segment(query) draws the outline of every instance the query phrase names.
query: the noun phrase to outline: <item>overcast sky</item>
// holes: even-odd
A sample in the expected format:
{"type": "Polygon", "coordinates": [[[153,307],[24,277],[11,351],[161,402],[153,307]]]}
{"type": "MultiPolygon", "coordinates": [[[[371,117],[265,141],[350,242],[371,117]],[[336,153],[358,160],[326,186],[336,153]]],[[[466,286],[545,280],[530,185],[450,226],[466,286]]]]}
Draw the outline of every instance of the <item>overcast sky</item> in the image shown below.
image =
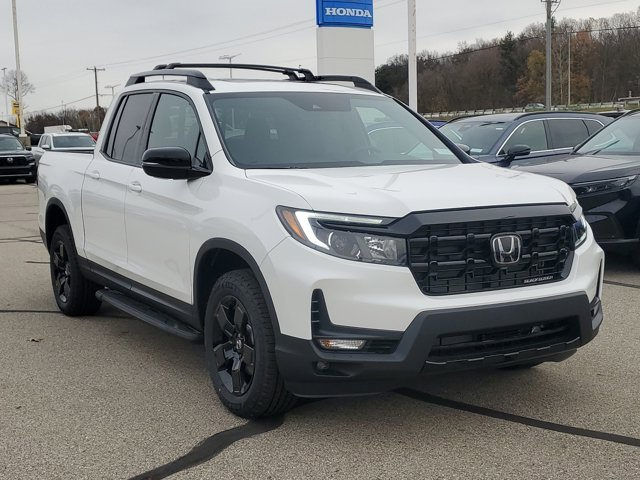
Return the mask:
{"type": "MultiPolygon", "coordinates": [[[[131,73],[152,68],[155,64],[176,61],[217,62],[219,56],[226,54],[242,54],[233,61],[248,63],[266,63],[308,67],[316,71],[315,0],[179,0],[60,0],[56,2],[37,0],[17,0],[21,64],[37,91],[25,97],[26,112],[44,109],[59,111],[63,102],[79,108],[95,106],[93,73],[85,69],[94,65],[107,70],[98,73],[101,105],[108,105],[111,95],[107,85],[119,85],[114,91],[121,89],[131,73]]],[[[488,39],[504,35],[508,30],[517,33],[528,24],[545,21],[544,5],[538,0],[417,0],[417,24],[418,50],[452,51],[461,42],[473,43],[478,38],[488,39]]],[[[375,61],[378,66],[396,53],[407,53],[406,0],[374,0],[375,61]]],[[[572,18],[607,17],[615,13],[637,11],[640,0],[562,0],[556,16],[572,18]]],[[[10,0],[0,0],[0,67],[15,68],[10,0]]],[[[5,115],[4,98],[0,98],[0,117],[5,115]]]]}

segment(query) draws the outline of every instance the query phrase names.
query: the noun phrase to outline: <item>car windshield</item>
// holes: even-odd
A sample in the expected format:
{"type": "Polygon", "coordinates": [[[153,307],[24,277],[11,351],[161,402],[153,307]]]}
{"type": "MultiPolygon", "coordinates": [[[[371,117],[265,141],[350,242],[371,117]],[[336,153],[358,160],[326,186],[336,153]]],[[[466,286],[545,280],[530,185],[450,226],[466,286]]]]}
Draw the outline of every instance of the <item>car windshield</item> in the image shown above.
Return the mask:
{"type": "Polygon", "coordinates": [[[383,165],[412,165],[460,163],[460,161],[436,135],[409,112],[391,99],[370,95],[338,93],[287,92],[242,94],[213,94],[207,96],[224,143],[234,164],[243,168],[315,168],[383,165]]]}
{"type": "Polygon", "coordinates": [[[81,148],[83,147],[92,148],[95,146],[95,142],[91,136],[85,135],[66,135],[62,136],[54,136],[52,139],[54,149],[55,148],[81,148]]]}
{"type": "Polygon", "coordinates": [[[11,137],[0,137],[0,151],[8,151],[23,150],[23,146],[18,139],[11,137]]]}
{"type": "Polygon", "coordinates": [[[458,144],[463,144],[469,147],[471,155],[481,155],[488,154],[507,128],[507,124],[503,122],[480,120],[464,120],[451,122],[441,127],[440,131],[452,141],[458,144]]]}
{"type": "Polygon", "coordinates": [[[575,152],[576,154],[587,155],[605,154],[624,155],[640,155],[640,113],[628,116],[622,117],[605,127],[591,138],[575,152]]]}

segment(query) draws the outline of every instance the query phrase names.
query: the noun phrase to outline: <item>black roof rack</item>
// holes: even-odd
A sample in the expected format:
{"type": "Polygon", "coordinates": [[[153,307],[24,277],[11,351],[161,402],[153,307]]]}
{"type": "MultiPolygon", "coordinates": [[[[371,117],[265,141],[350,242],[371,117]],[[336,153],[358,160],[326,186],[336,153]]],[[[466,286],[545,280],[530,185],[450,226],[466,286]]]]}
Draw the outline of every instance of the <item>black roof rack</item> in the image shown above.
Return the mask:
{"type": "Polygon", "coordinates": [[[319,76],[314,76],[314,81],[319,82],[330,82],[334,81],[345,82],[352,82],[356,88],[361,88],[376,92],[377,93],[382,93],[381,91],[367,80],[361,77],[355,76],[331,75],[323,75],[319,76]]]}
{"type": "Polygon", "coordinates": [[[195,68],[236,69],[245,70],[264,71],[286,75],[291,81],[314,82],[348,82],[353,83],[355,87],[369,90],[378,93],[383,93],[366,79],[357,76],[327,75],[316,76],[308,69],[267,65],[214,63],[172,63],[156,65],[153,70],[131,75],[125,86],[144,83],[146,77],[159,76],[175,76],[186,77],[187,84],[209,91],[215,89],[204,74],[195,68]]]}
{"type": "Polygon", "coordinates": [[[186,84],[209,91],[214,90],[214,88],[203,73],[197,70],[181,70],[159,69],[157,67],[153,69],[155,70],[138,73],[131,76],[127,82],[126,86],[143,83],[147,77],[158,76],[175,76],[186,77],[186,84]]]}

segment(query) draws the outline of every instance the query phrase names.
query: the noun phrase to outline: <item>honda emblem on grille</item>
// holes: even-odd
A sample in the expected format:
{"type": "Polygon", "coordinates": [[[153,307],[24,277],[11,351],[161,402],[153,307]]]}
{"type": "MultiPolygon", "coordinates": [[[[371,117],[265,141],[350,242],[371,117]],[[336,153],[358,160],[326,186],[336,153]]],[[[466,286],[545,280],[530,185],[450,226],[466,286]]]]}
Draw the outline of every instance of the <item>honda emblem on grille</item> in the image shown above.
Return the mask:
{"type": "Polygon", "coordinates": [[[7,159],[7,163],[10,164],[11,164],[15,161],[14,160],[12,157],[8,157],[7,159]]]}
{"type": "Polygon", "coordinates": [[[516,265],[521,259],[522,241],[519,235],[513,234],[500,234],[493,237],[491,241],[493,260],[496,266],[503,266],[516,265]]]}

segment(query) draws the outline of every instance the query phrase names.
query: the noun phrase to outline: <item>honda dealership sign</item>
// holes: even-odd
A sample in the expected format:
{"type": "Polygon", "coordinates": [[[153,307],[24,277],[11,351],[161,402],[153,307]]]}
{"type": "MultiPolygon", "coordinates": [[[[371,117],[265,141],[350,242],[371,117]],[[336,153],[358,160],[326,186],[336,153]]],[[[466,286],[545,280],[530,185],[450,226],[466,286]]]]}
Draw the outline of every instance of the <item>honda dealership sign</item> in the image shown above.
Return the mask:
{"type": "Polygon", "coordinates": [[[373,0],[316,0],[317,12],[317,49],[318,71],[321,75],[342,75],[361,76],[374,83],[375,74],[374,57],[373,16],[373,0]]]}
{"type": "Polygon", "coordinates": [[[322,27],[333,26],[352,27],[369,28],[373,26],[373,0],[352,0],[348,1],[322,0],[317,0],[317,24],[322,27]]]}

